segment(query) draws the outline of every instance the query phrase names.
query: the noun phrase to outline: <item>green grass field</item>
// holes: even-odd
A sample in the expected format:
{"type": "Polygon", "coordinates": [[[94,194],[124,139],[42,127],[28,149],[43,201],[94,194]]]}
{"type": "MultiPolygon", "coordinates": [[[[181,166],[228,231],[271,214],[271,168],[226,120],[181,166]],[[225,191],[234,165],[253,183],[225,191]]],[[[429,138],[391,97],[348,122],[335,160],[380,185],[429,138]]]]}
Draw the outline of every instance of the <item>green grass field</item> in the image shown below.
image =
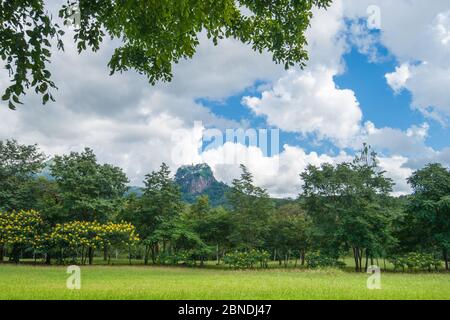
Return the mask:
{"type": "Polygon", "coordinates": [[[66,268],[57,266],[47,267],[43,266],[9,265],[0,265],[0,299],[175,299],[264,299],[412,299],[450,299],[450,274],[406,274],[382,273],[382,290],[368,290],[366,286],[367,275],[335,270],[319,270],[315,271],[295,270],[263,270],[241,271],[206,269],[132,266],[86,266],[81,269],[82,289],[73,291],[66,288],[66,268]]]}

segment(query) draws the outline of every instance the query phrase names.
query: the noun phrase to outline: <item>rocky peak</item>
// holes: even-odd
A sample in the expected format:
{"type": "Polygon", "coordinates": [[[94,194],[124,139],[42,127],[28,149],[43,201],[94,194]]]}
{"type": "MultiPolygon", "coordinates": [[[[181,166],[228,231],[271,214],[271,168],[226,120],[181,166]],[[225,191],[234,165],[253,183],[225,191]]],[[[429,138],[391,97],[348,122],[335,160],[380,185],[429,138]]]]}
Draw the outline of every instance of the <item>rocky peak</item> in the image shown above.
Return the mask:
{"type": "Polygon", "coordinates": [[[197,164],[199,165],[184,166],[180,167],[177,171],[175,178],[176,183],[179,184],[183,192],[187,192],[191,194],[199,194],[212,185],[217,182],[209,165],[205,164],[197,164]]]}

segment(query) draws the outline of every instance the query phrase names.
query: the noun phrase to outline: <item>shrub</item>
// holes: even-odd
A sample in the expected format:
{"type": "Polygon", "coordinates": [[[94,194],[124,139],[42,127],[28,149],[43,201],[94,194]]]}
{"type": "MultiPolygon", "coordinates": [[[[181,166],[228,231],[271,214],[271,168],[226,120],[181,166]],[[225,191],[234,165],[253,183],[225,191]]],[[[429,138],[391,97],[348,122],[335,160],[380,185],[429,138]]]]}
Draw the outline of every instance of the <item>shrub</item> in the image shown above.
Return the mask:
{"type": "Polygon", "coordinates": [[[338,260],[333,257],[324,254],[320,252],[311,252],[305,258],[307,265],[308,268],[316,269],[317,268],[338,267],[340,268],[345,266],[344,262],[339,262],[338,260]]]}
{"type": "Polygon", "coordinates": [[[394,270],[398,270],[400,269],[404,272],[406,268],[410,271],[415,271],[419,270],[426,271],[430,271],[434,268],[437,269],[441,266],[441,262],[439,259],[435,259],[432,254],[428,254],[412,252],[402,256],[396,257],[392,257],[388,259],[394,266],[394,270]]]}
{"type": "Polygon", "coordinates": [[[234,268],[242,269],[246,269],[253,268],[257,265],[263,268],[268,268],[268,261],[271,255],[267,251],[251,250],[252,251],[242,252],[237,251],[235,252],[227,253],[223,258],[224,263],[234,268]]]}

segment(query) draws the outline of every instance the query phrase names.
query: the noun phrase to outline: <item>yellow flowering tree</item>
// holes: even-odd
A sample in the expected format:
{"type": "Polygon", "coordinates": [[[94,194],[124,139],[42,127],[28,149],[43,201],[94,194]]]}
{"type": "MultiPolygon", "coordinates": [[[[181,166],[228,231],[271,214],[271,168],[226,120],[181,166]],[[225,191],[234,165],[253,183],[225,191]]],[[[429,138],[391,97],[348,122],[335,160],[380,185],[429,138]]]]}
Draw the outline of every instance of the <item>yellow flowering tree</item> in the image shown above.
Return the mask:
{"type": "Polygon", "coordinates": [[[110,223],[102,224],[97,222],[79,221],[75,221],[63,224],[57,224],[47,236],[47,241],[55,248],[59,249],[60,262],[63,262],[65,257],[72,257],[73,262],[81,258],[82,265],[88,260],[89,264],[93,264],[93,254],[95,249],[126,244],[129,248],[139,241],[139,237],[136,233],[135,227],[128,223],[110,223]]]}
{"type": "Polygon", "coordinates": [[[13,261],[17,263],[19,262],[21,248],[26,247],[30,247],[35,250],[39,248],[43,239],[42,238],[42,229],[44,225],[42,218],[39,212],[32,210],[24,211],[26,210],[20,210],[22,211],[0,212],[0,246],[6,246],[12,248],[11,256],[13,261]]]}

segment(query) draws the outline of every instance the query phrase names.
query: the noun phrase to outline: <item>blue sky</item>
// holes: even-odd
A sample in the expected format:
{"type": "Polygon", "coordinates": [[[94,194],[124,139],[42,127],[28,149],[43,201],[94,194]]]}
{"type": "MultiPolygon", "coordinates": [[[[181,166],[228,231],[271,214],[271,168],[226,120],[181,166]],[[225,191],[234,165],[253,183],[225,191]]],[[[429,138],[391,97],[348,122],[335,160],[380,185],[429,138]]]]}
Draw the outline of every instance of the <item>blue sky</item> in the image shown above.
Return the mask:
{"type": "MultiPolygon", "coordinates": [[[[398,63],[383,46],[376,49],[383,54],[379,61],[370,61],[367,55],[360,53],[356,47],[352,46],[349,52],[343,56],[346,69],[343,73],[335,77],[335,82],[338,87],[350,89],[354,91],[359,102],[364,116],[363,121],[371,121],[378,127],[388,127],[406,130],[414,125],[426,122],[430,125],[429,134],[426,140],[427,145],[436,149],[448,147],[450,139],[450,131],[447,126],[427,117],[419,111],[411,108],[412,98],[411,93],[405,90],[399,93],[395,93],[386,81],[385,75],[395,69],[398,63]]],[[[208,108],[213,113],[218,116],[237,121],[246,120],[252,128],[266,128],[270,127],[264,116],[258,116],[242,103],[243,97],[257,93],[256,88],[266,83],[257,81],[253,86],[238,94],[232,96],[223,101],[213,101],[201,98],[196,101],[208,108]]],[[[313,142],[315,137],[302,138],[296,133],[281,130],[281,145],[287,144],[301,147],[309,151],[325,152],[333,148],[333,144],[327,141],[322,141],[319,145],[313,142]]]]}

